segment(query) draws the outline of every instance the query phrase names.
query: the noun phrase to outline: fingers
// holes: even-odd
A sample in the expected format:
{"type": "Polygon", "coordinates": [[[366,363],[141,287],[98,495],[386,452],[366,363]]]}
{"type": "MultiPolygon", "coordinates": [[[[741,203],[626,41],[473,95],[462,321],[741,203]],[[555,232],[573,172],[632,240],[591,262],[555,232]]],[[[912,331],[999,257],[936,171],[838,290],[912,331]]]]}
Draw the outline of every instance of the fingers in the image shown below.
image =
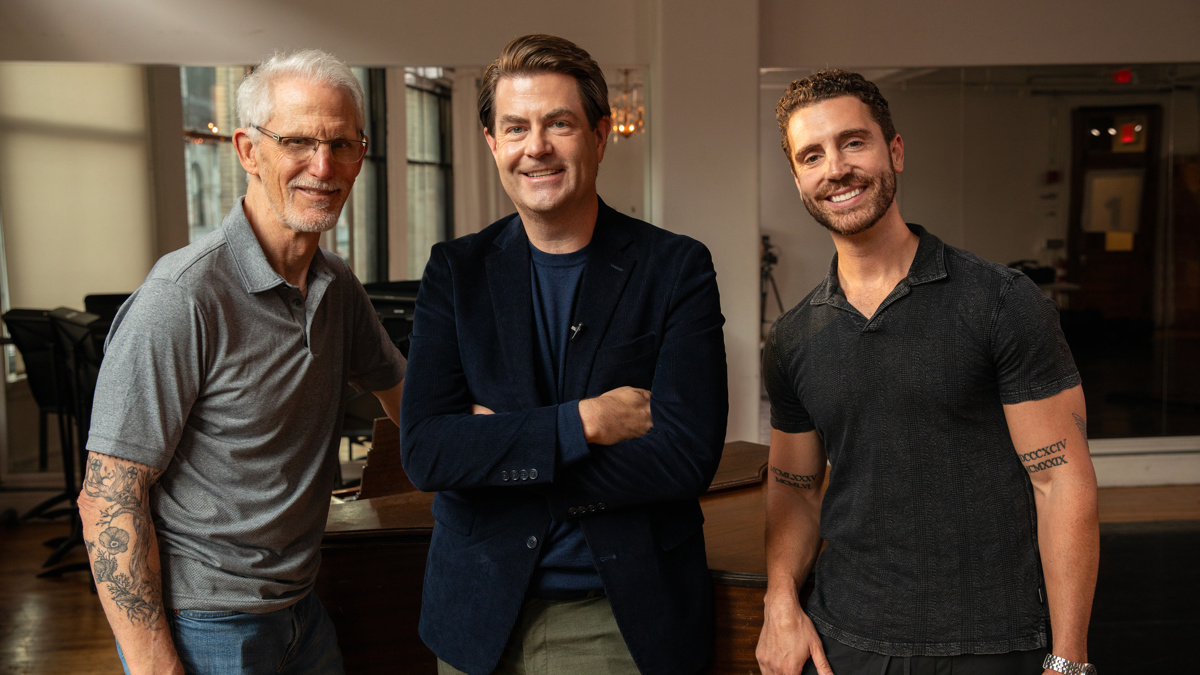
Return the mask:
{"type": "Polygon", "coordinates": [[[495,413],[492,410],[486,407],[476,403],[472,405],[471,410],[471,415],[490,415],[495,413]]]}
{"type": "Polygon", "coordinates": [[[638,400],[643,401],[648,405],[650,398],[651,392],[645,389],[628,386],[624,386],[613,390],[607,393],[625,395],[630,396],[638,400]]]}
{"type": "Polygon", "coordinates": [[[811,621],[794,598],[772,598],[769,593],[764,606],[764,622],[755,654],[763,675],[800,675],[807,661],[811,659],[819,675],[833,675],[833,671],[824,652],[820,637],[811,621]]]}
{"type": "Polygon", "coordinates": [[[607,392],[593,399],[586,399],[579,404],[579,412],[587,442],[603,445],[610,445],[642,436],[652,428],[652,419],[650,409],[650,392],[643,389],[625,386],[607,392]]]}
{"type": "Polygon", "coordinates": [[[607,394],[613,394],[621,399],[624,408],[621,412],[624,416],[624,422],[631,439],[649,432],[653,425],[650,406],[650,392],[644,389],[629,387],[622,387],[607,394]]]}
{"type": "Polygon", "coordinates": [[[811,644],[811,658],[818,671],[819,675],[834,675],[832,668],[823,650],[823,646],[818,638],[811,644]]]}

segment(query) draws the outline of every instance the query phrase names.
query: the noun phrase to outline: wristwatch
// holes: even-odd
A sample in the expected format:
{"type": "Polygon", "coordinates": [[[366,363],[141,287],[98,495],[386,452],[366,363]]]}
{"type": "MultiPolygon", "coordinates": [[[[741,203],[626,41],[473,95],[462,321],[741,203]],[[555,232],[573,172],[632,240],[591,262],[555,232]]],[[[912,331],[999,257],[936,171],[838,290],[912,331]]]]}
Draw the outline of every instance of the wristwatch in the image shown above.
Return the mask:
{"type": "Polygon", "coordinates": [[[1043,668],[1067,675],[1097,675],[1097,670],[1095,666],[1089,663],[1077,663],[1048,653],[1043,663],[1043,668]]]}

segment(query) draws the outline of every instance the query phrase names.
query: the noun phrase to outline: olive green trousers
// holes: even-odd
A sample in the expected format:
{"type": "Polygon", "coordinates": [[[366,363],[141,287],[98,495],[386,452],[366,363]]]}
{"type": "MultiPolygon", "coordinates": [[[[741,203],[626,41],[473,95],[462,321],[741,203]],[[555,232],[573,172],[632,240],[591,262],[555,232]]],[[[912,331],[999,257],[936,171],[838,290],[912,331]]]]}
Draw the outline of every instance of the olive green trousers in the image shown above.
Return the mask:
{"type": "MultiPolygon", "coordinates": [[[[518,619],[517,625],[509,639],[495,673],[499,675],[559,675],[577,673],[601,675],[637,675],[638,671],[619,631],[606,597],[564,601],[535,599],[527,600],[518,619]]],[[[439,659],[438,675],[465,675],[439,659]]]]}

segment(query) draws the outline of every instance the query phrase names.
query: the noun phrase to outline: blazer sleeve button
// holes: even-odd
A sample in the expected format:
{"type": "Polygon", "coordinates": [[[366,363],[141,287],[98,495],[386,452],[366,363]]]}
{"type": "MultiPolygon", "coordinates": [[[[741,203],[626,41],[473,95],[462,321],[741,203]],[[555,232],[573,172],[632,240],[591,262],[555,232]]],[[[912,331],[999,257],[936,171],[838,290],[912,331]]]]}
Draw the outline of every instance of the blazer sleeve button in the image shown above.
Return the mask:
{"type": "Polygon", "coordinates": [[[538,541],[536,536],[531,536],[527,539],[526,544],[527,548],[532,549],[537,548],[538,541]]]}
{"type": "Polygon", "coordinates": [[[532,479],[537,479],[538,475],[538,472],[536,468],[534,468],[529,470],[529,478],[532,479]]]}
{"type": "Polygon", "coordinates": [[[508,481],[509,479],[509,475],[507,471],[502,471],[502,481],[508,481]]]}
{"type": "Polygon", "coordinates": [[[528,480],[529,476],[529,472],[526,470],[521,470],[520,473],[520,479],[524,481],[524,480],[528,480]]]}

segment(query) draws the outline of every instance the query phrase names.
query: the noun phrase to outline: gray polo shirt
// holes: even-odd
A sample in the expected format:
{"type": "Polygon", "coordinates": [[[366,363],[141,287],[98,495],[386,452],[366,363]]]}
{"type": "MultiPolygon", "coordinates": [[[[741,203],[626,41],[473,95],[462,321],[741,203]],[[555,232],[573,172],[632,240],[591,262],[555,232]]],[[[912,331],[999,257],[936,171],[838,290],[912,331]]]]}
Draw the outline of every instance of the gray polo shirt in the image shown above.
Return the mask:
{"type": "Polygon", "coordinates": [[[161,259],[114,319],[97,385],[88,450],[154,466],[164,472],[151,491],[151,503],[164,567],[163,594],[167,608],[265,612],[290,605],[305,595],[315,580],[335,469],[347,383],[361,391],[378,391],[395,386],[404,376],[405,361],[385,334],[360,283],[338,257],[320,248],[309,267],[307,299],[270,267],[238,201],[219,230],[161,259]]]}

